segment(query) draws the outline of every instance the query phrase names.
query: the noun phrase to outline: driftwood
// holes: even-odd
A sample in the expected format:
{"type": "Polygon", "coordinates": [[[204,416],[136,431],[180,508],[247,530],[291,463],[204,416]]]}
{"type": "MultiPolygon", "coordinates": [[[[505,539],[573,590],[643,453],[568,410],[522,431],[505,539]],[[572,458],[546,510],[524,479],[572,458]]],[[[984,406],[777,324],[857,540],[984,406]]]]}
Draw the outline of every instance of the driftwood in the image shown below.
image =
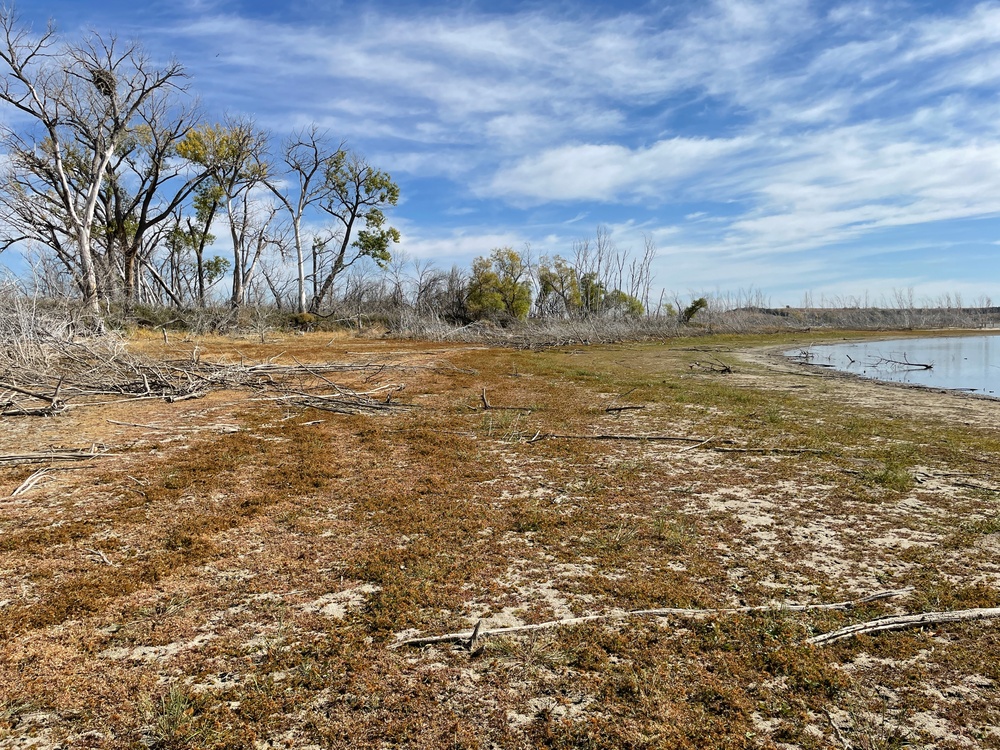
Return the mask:
{"type": "Polygon", "coordinates": [[[19,394],[46,403],[45,407],[27,408],[18,403],[9,394],[0,411],[0,416],[6,417],[11,416],[51,416],[63,411],[67,408],[65,404],[59,397],[63,382],[61,377],[55,386],[54,392],[50,395],[29,390],[13,384],[0,383],[0,388],[14,394],[19,394]]]}
{"type": "Polygon", "coordinates": [[[821,455],[829,452],[819,449],[797,448],[766,447],[756,448],[745,448],[735,447],[731,448],[719,447],[710,447],[710,449],[718,452],[731,453],[775,453],[795,455],[796,454],[814,454],[821,455]]]}
{"type": "Polygon", "coordinates": [[[539,433],[526,442],[537,442],[548,439],[587,440],[606,441],[645,441],[703,443],[714,438],[688,436],[652,435],[620,434],[593,434],[589,435],[579,434],[539,433]]]}
{"type": "Polygon", "coordinates": [[[57,386],[56,392],[51,396],[41,393],[30,391],[12,384],[0,383],[0,388],[10,390],[33,398],[51,403],[55,403],[58,399],[58,393],[59,387],[57,386]]]}
{"type": "Polygon", "coordinates": [[[719,439],[714,436],[708,437],[658,435],[614,434],[566,434],[537,432],[534,436],[528,439],[527,444],[549,439],[612,441],[679,442],[694,443],[681,450],[685,451],[699,448],[726,453],[773,453],[794,455],[801,454],[824,454],[828,452],[821,449],[769,447],[724,447],[724,444],[732,445],[734,441],[730,439],[719,439]]]}
{"type": "Polygon", "coordinates": [[[396,643],[393,647],[421,647],[431,645],[451,643],[462,643],[468,646],[485,638],[500,635],[516,634],[600,621],[614,621],[634,617],[670,617],[694,618],[762,612],[790,612],[824,610],[848,610],[862,604],[905,595],[914,591],[910,588],[878,592],[859,599],[835,603],[803,605],[791,604],[750,606],[734,608],[704,609],[665,608],[627,611],[594,615],[550,621],[535,624],[483,630],[480,620],[472,631],[407,639],[396,643]]]}
{"type": "Polygon", "coordinates": [[[113,454],[97,452],[94,448],[73,450],[69,449],[17,454],[6,454],[0,455],[0,464],[24,464],[51,461],[84,461],[108,456],[113,454]]]}
{"type": "Polygon", "coordinates": [[[886,617],[845,627],[807,639],[807,644],[820,645],[871,633],[917,628],[927,625],[1000,618],[1000,608],[979,608],[946,612],[934,612],[886,617]]]}
{"type": "Polygon", "coordinates": [[[115,425],[141,428],[151,430],[162,430],[176,433],[189,432],[197,432],[209,430],[216,430],[222,433],[232,433],[239,432],[240,428],[238,425],[219,423],[199,426],[185,427],[173,425],[161,425],[125,422],[108,419],[107,423],[115,425]]]}
{"type": "Polygon", "coordinates": [[[75,469],[80,467],[62,467],[58,468],[52,467],[45,467],[34,472],[11,493],[10,498],[17,497],[29,491],[39,484],[42,480],[51,475],[52,471],[67,471],[75,469]]]}
{"type": "Polygon", "coordinates": [[[887,365],[898,368],[909,368],[919,370],[931,370],[933,367],[933,363],[916,363],[910,362],[904,352],[902,361],[890,358],[880,357],[869,364],[870,367],[877,368],[884,365],[887,365]]]}
{"type": "Polygon", "coordinates": [[[290,403],[344,413],[370,413],[406,406],[392,402],[404,386],[398,382],[362,392],[336,384],[328,375],[350,373],[370,383],[390,372],[421,371],[475,373],[444,361],[427,364],[359,363],[277,364],[272,360],[255,364],[202,361],[195,351],[189,359],[153,361],[126,353],[123,345],[82,340],[56,342],[47,361],[29,366],[10,365],[8,374],[0,385],[0,416],[47,416],[72,407],[102,403],[101,396],[116,396],[126,400],[161,399],[172,403],[201,398],[214,390],[247,390],[282,394],[290,403]]]}

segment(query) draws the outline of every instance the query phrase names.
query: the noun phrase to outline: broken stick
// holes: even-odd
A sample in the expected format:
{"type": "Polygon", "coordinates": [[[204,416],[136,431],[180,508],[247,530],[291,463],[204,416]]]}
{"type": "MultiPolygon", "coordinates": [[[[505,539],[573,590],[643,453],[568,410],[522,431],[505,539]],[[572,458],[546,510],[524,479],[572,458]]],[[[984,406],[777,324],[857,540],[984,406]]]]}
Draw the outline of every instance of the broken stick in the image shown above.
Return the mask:
{"type": "Polygon", "coordinates": [[[934,612],[886,617],[845,627],[834,631],[809,638],[806,642],[815,645],[821,645],[861,635],[886,631],[893,631],[920,627],[927,625],[1000,618],[1000,608],[979,608],[965,610],[934,612]]]}
{"type": "Polygon", "coordinates": [[[479,621],[475,630],[449,634],[408,639],[395,643],[394,647],[418,647],[448,643],[471,643],[474,636],[477,642],[490,636],[514,634],[581,624],[589,622],[623,619],[636,616],[647,616],[664,617],[671,616],[692,618],[763,612],[830,610],[847,610],[866,603],[906,595],[913,591],[912,587],[902,589],[883,591],[855,600],[825,604],[798,605],[792,604],[748,606],[735,608],[701,609],[668,608],[626,611],[577,617],[534,624],[483,630],[479,621]]]}

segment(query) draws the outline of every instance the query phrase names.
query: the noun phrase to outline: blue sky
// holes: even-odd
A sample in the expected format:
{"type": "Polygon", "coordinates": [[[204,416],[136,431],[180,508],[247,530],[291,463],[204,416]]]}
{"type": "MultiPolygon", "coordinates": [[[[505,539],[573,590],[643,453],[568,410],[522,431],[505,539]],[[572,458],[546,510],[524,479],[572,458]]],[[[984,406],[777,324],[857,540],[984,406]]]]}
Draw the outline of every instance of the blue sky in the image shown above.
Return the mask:
{"type": "Polygon", "coordinates": [[[505,244],[537,254],[572,254],[572,244],[605,225],[620,248],[641,251],[645,235],[658,246],[654,285],[684,294],[758,289],[775,305],[849,296],[877,298],[912,286],[918,299],[958,293],[967,304],[984,294],[1000,300],[1000,2],[834,2],[730,0],[636,4],[628,12],[603,2],[469,2],[463,3],[177,0],[167,2],[35,0],[18,5],[21,16],[40,26],[50,17],[67,37],[89,28],[138,37],[156,57],[176,56],[187,68],[208,120],[245,112],[280,137],[295,128],[316,121],[398,179],[403,198],[392,216],[406,253],[450,267],[505,244]]]}

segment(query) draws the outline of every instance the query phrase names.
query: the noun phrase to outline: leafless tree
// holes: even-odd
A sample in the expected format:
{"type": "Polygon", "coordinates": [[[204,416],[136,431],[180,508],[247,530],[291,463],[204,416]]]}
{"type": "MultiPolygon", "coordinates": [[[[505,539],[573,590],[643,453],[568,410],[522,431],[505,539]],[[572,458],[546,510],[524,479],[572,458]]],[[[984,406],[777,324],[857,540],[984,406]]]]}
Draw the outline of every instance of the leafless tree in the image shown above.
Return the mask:
{"type": "MultiPolygon", "coordinates": [[[[0,99],[20,115],[16,122],[29,121],[25,128],[4,127],[1,136],[15,177],[4,181],[5,199],[17,204],[40,194],[49,196],[41,228],[15,223],[5,240],[9,243],[25,237],[41,240],[51,240],[57,253],[72,269],[87,312],[99,311],[99,284],[93,250],[94,220],[108,167],[138,125],[143,108],[160,92],[182,89],[186,77],[180,63],[172,62],[161,68],[155,66],[139,44],[96,34],[78,44],[60,43],[51,24],[38,36],[18,20],[12,8],[0,8],[0,99]]],[[[24,211],[7,209],[9,217],[25,219],[24,211]]]]}
{"type": "MultiPolygon", "coordinates": [[[[292,134],[283,144],[281,160],[286,166],[290,180],[280,182],[272,177],[266,180],[266,184],[287,212],[292,225],[293,243],[296,255],[297,284],[296,312],[305,312],[307,307],[306,286],[306,250],[302,224],[307,211],[311,206],[330,200],[334,187],[327,177],[339,154],[344,152],[344,142],[333,148],[329,135],[313,125],[305,129],[292,134]]],[[[318,244],[311,242],[310,247],[315,248],[318,244]]]]}
{"type": "Polygon", "coordinates": [[[133,301],[143,261],[149,257],[175,212],[207,176],[205,169],[194,170],[180,160],[172,158],[174,150],[195,124],[196,112],[190,108],[177,107],[169,96],[153,96],[138,113],[137,126],[109,164],[107,176],[98,204],[97,225],[103,229],[106,262],[109,276],[121,279],[123,295],[128,306],[133,301]]]}
{"type": "Polygon", "coordinates": [[[249,191],[244,191],[231,202],[228,209],[230,225],[234,240],[233,293],[231,300],[233,307],[237,307],[247,302],[247,294],[258,267],[268,250],[283,252],[287,244],[287,240],[277,219],[278,208],[255,199],[249,191]]]}

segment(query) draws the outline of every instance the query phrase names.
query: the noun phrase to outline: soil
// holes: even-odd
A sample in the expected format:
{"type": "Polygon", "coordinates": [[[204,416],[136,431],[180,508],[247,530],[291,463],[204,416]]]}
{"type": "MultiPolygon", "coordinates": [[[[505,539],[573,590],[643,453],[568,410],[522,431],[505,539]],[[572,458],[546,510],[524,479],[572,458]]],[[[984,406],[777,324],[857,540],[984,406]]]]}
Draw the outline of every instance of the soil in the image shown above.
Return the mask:
{"type": "Polygon", "coordinates": [[[382,415],[343,415],[303,408],[252,392],[218,391],[190,401],[125,400],[100,405],[81,401],[55,417],[8,418],[0,429],[0,458],[63,448],[91,450],[86,461],[0,462],[0,748],[125,747],[835,747],[1000,747],[1000,627],[990,621],[863,637],[824,648],[804,645],[808,636],[888,614],[1000,606],[1000,401],[877,383],[796,365],[774,354],[797,340],[714,338],[532,352],[310,334],[256,343],[216,339],[167,343],[139,337],[130,346],[142,356],[179,358],[197,346],[203,357],[294,362],[378,362],[388,367],[377,375],[337,377],[337,386],[362,390],[393,383],[412,410],[382,415]],[[719,608],[771,604],[767,613],[687,619],[635,617],[488,639],[476,654],[461,644],[412,649],[398,645],[408,637],[524,624],[657,607],[719,608]],[[914,592],[847,611],[782,612],[782,605],[843,601],[906,586],[914,592]],[[670,437],[678,440],[586,439],[596,435],[670,437]],[[707,357],[733,368],[726,374],[700,366],[707,357]]]}

